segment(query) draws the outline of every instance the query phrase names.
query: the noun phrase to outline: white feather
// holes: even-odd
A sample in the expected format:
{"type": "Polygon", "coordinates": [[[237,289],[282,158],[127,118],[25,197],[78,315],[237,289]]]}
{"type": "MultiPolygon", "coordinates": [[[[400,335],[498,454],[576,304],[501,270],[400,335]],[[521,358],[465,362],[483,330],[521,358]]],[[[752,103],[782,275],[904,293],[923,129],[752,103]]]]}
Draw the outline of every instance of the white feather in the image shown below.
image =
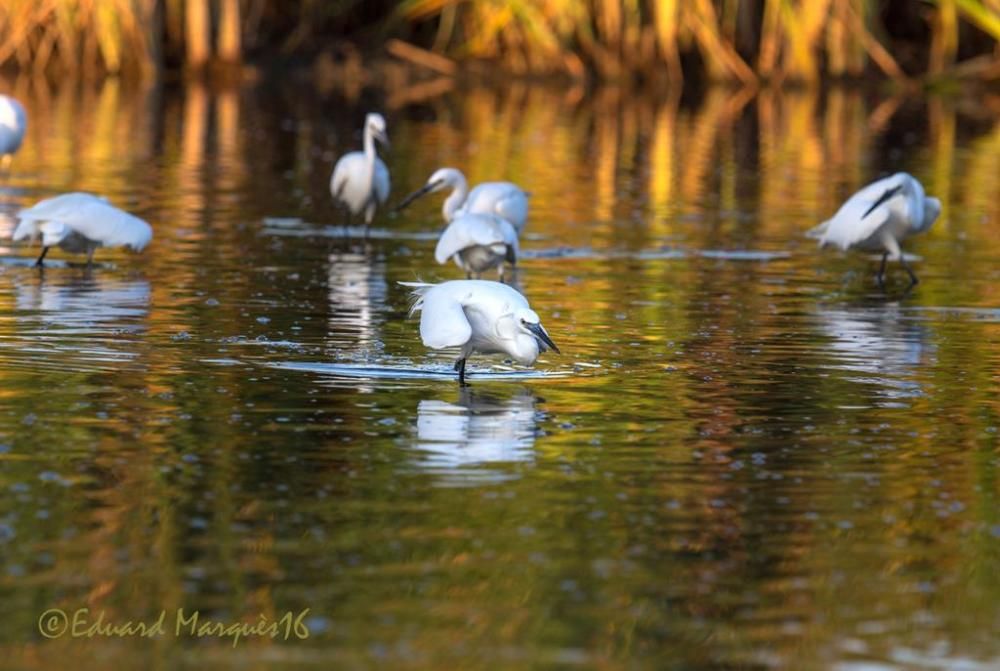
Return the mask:
{"type": "Polygon", "coordinates": [[[456,217],[446,228],[439,239],[435,251],[435,260],[440,264],[446,263],[448,259],[462,251],[475,246],[492,247],[497,245],[506,246],[507,241],[501,221],[497,217],[481,214],[468,214],[456,217]]]}
{"type": "Polygon", "coordinates": [[[10,96],[0,95],[0,156],[13,154],[20,148],[27,128],[27,115],[21,103],[10,96]]]}
{"type": "Polygon", "coordinates": [[[473,352],[488,353],[505,353],[524,365],[533,364],[544,346],[532,329],[541,329],[541,333],[548,338],[540,324],[538,315],[531,310],[526,299],[514,289],[502,283],[479,280],[456,280],[434,285],[422,283],[400,283],[413,289],[415,300],[411,311],[421,311],[420,330],[421,338],[425,346],[437,349],[461,346],[463,359],[473,352]]]}
{"type": "Polygon", "coordinates": [[[807,236],[818,239],[821,246],[834,245],[843,250],[854,248],[869,250],[884,249],[895,257],[899,242],[911,235],[924,231],[932,225],[940,210],[938,199],[926,198],[923,187],[917,180],[907,173],[897,173],[866,186],[850,197],[839,209],[833,217],[807,232],[807,236]],[[895,189],[896,193],[871,210],[874,204],[887,193],[895,189]]]}
{"type": "Polygon", "coordinates": [[[473,213],[494,214],[510,222],[514,227],[519,235],[525,227],[529,207],[527,193],[515,184],[508,182],[483,182],[472,189],[458,213],[473,213]]]}

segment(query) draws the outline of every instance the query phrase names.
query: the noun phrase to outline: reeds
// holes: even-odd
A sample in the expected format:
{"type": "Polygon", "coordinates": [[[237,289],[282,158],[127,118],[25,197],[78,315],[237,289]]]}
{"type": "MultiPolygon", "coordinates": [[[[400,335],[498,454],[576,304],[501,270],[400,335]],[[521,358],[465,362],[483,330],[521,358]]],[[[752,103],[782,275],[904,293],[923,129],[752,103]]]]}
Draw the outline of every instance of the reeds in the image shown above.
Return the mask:
{"type": "Polygon", "coordinates": [[[69,73],[97,71],[115,73],[131,69],[141,72],[155,66],[155,37],[149,32],[154,20],[155,0],[5,0],[0,5],[0,65],[15,61],[21,70],[44,72],[51,66],[69,73]]]}
{"type": "MultiPolygon", "coordinates": [[[[413,22],[448,19],[447,39],[439,35],[434,46],[453,55],[502,60],[511,70],[547,74],[563,72],[576,76],[588,68],[604,78],[618,78],[629,75],[666,76],[677,81],[694,60],[711,79],[750,82],[758,79],[812,82],[825,75],[837,77],[860,76],[872,68],[894,78],[907,78],[897,61],[880,18],[880,8],[891,3],[868,0],[574,0],[504,0],[476,2],[457,0],[408,0],[400,6],[401,15],[413,22]]],[[[922,6],[915,19],[926,22],[932,38],[923,50],[929,54],[924,73],[943,74],[953,66],[965,22],[989,36],[984,44],[983,35],[977,36],[981,51],[996,60],[995,46],[1000,37],[1000,0],[939,0],[933,5],[922,6]]]]}
{"type": "Polygon", "coordinates": [[[900,80],[922,75],[1000,77],[1000,0],[935,0],[927,3],[904,0],[476,0],[405,0],[399,4],[377,0],[365,4],[267,0],[6,0],[0,4],[0,66],[14,62],[21,69],[147,73],[170,64],[197,71],[219,62],[240,63],[249,48],[266,61],[268,56],[317,53],[339,40],[400,37],[458,60],[483,58],[519,74],[566,74],[578,80],[591,75],[603,80],[662,79],[680,83],[686,75],[751,84],[761,80],[812,82],[824,77],[858,77],[873,71],[900,80]]]}

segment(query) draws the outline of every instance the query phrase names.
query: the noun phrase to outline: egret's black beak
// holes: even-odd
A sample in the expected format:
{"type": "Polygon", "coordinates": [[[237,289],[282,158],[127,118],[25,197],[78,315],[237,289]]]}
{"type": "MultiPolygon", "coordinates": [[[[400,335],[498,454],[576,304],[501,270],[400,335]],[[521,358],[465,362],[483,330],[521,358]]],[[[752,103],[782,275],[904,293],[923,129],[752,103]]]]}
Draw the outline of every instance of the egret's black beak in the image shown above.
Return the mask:
{"type": "Polygon", "coordinates": [[[542,343],[547,347],[557,353],[561,353],[559,349],[551,339],[540,323],[538,324],[525,324],[525,327],[542,343]]]}
{"type": "Polygon", "coordinates": [[[439,187],[443,183],[440,181],[435,181],[427,184],[423,187],[405,197],[396,207],[394,211],[399,212],[410,204],[415,200],[439,187]]]}
{"type": "Polygon", "coordinates": [[[875,209],[898,193],[902,188],[902,184],[885,191],[871,206],[864,214],[861,218],[864,219],[875,209]]]}
{"type": "Polygon", "coordinates": [[[385,132],[381,131],[376,131],[373,135],[374,139],[378,141],[382,146],[385,151],[388,152],[391,150],[391,145],[388,136],[385,132]]]}

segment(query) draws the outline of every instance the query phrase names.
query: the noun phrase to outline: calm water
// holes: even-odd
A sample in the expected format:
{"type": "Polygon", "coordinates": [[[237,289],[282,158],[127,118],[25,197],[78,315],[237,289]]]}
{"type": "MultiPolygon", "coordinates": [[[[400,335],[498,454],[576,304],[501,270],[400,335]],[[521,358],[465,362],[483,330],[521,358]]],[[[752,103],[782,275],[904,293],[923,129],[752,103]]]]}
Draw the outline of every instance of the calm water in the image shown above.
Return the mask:
{"type": "Polygon", "coordinates": [[[42,197],[73,189],[100,192],[152,222],[156,238],[143,256],[101,251],[93,271],[57,263],[41,273],[24,263],[36,250],[0,248],[0,664],[20,668],[302,668],[997,669],[1000,665],[1000,125],[987,100],[889,99],[854,91],[757,96],[716,90],[672,102],[622,98],[616,93],[532,89],[324,93],[287,83],[216,92],[197,87],[136,91],[116,85],[45,90],[18,82],[33,124],[11,178],[0,190],[0,233],[9,233],[14,212],[42,197]],[[425,351],[398,280],[460,278],[458,268],[432,263],[440,197],[379,221],[370,244],[347,238],[326,189],[335,156],[357,146],[364,111],[385,110],[394,147],[388,158],[396,201],[443,164],[462,168],[472,181],[512,178],[533,192],[518,282],[561,349],[526,371],[485,356],[472,360],[470,388],[460,389],[449,372],[453,354],[425,351]],[[801,236],[859,186],[896,169],[913,172],[945,205],[935,229],[909,246],[922,284],[905,296],[905,274],[894,269],[885,294],[874,287],[875,260],[819,251],[801,236]],[[308,610],[308,640],[179,636],[45,639],[37,622],[45,610],[85,608],[119,623],[183,609],[226,624],[308,610]]]}

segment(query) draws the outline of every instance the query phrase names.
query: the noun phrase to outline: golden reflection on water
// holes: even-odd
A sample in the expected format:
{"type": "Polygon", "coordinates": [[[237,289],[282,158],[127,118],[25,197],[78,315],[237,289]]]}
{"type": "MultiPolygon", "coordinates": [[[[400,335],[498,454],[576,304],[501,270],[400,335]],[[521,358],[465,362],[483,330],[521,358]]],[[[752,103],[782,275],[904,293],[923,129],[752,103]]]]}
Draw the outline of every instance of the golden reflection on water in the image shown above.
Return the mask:
{"type": "MultiPolygon", "coordinates": [[[[996,431],[1000,421],[996,260],[1000,254],[1000,120],[954,100],[885,98],[850,89],[775,91],[710,90],[672,99],[652,99],[617,89],[556,91],[517,84],[503,90],[414,88],[388,98],[395,200],[444,164],[461,168],[472,182],[511,178],[533,193],[525,249],[546,253],[562,247],[621,251],[621,257],[528,257],[518,278],[566,354],[544,356],[543,367],[581,368],[565,379],[469,388],[371,378],[350,386],[256,364],[287,360],[428,363],[395,281],[455,276],[454,268],[428,265],[430,243],[398,238],[362,245],[339,240],[264,235],[262,217],[298,217],[315,226],[339,221],[326,192],[333,156],[356,147],[361,101],[283,87],[136,89],[111,81],[54,88],[18,80],[11,86],[30,110],[30,133],[0,194],[5,230],[13,212],[39,198],[72,188],[102,193],[153,222],[156,238],[144,256],[107,253],[108,266],[93,271],[0,264],[0,388],[11,409],[0,420],[0,536],[5,551],[0,580],[8,605],[0,650],[23,668],[48,668],[72,654],[81,669],[105,667],[110,654],[138,664],[164,655],[272,669],[295,660],[438,668],[501,659],[619,668],[669,657],[686,669],[722,663],[793,667],[802,660],[875,660],[905,668],[908,652],[933,637],[940,665],[953,658],[997,659],[988,625],[996,615],[996,431]],[[915,244],[924,281],[911,299],[870,296],[864,258],[817,254],[801,233],[833,212],[844,197],[881,173],[911,171],[945,204],[941,221],[915,244]],[[306,645],[259,640],[233,651],[225,643],[127,640],[43,641],[35,632],[35,617],[48,606],[104,608],[117,621],[190,604],[234,619],[307,606],[315,609],[317,636],[306,645]],[[788,253],[768,262],[699,257],[691,252],[737,249],[788,253]],[[668,247],[685,253],[675,258],[643,261],[638,254],[668,247]]],[[[431,197],[406,215],[379,219],[385,229],[436,230],[441,200],[431,197]]]]}

